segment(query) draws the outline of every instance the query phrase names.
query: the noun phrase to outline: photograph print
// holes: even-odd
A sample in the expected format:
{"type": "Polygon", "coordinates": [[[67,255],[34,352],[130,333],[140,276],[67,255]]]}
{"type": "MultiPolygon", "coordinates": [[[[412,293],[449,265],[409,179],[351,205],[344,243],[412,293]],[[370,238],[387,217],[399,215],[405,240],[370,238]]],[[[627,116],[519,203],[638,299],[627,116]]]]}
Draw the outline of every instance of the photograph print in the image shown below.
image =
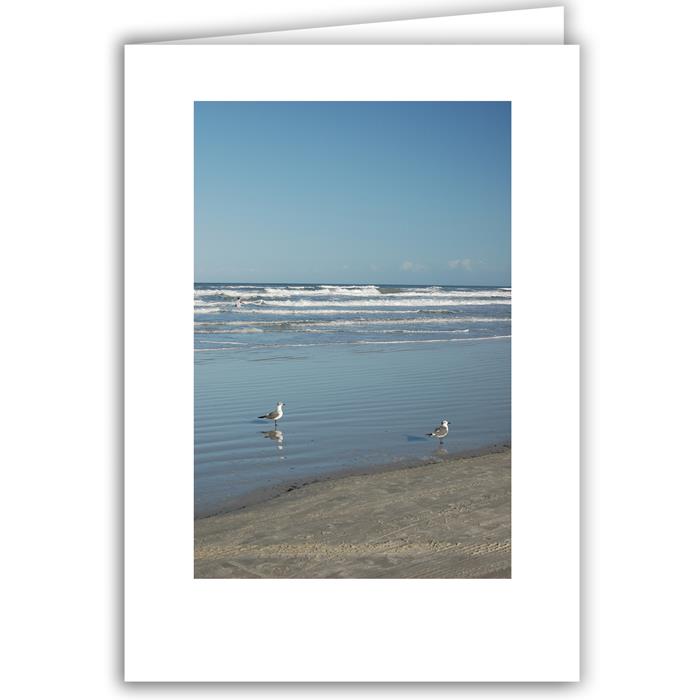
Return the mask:
{"type": "Polygon", "coordinates": [[[194,578],[511,578],[511,102],[231,102],[194,102],[194,578]]]}

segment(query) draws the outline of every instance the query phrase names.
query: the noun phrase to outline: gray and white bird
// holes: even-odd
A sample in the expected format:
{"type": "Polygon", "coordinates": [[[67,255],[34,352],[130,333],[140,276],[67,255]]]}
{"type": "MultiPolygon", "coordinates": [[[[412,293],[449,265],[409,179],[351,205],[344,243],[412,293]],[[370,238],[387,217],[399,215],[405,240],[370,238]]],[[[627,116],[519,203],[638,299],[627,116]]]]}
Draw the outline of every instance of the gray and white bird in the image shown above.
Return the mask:
{"type": "Polygon", "coordinates": [[[442,439],[448,435],[449,429],[449,421],[445,420],[442,420],[439,426],[437,426],[431,433],[425,434],[430,437],[435,437],[439,438],[440,443],[442,443],[442,439]]]}
{"type": "Polygon", "coordinates": [[[285,404],[282,402],[278,402],[276,408],[272,411],[264,415],[257,417],[263,419],[273,420],[276,428],[277,423],[283,416],[283,408],[285,404]]]}

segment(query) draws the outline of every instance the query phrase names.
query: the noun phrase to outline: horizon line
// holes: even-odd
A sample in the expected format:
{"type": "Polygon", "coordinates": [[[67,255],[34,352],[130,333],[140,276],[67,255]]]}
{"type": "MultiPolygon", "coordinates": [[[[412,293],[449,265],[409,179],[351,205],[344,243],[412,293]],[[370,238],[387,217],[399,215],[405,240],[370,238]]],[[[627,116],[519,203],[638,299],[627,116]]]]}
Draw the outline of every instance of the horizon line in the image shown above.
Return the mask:
{"type": "Polygon", "coordinates": [[[318,282],[287,281],[277,282],[258,280],[254,282],[248,281],[229,280],[201,281],[195,280],[193,284],[226,284],[249,285],[294,285],[311,286],[328,285],[341,286],[345,285],[368,286],[382,286],[401,287],[424,286],[459,287],[511,287],[511,283],[473,284],[448,284],[432,282],[430,283],[408,283],[364,282],[357,281],[349,282],[332,282],[328,281],[318,282]]]}

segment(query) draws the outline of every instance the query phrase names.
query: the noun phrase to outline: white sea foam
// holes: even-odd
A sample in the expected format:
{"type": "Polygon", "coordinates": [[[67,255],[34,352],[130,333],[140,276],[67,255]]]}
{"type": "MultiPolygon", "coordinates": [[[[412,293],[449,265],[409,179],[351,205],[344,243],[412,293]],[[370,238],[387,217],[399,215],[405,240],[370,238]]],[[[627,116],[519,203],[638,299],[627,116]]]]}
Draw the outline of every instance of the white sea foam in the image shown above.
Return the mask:
{"type": "MultiPolygon", "coordinates": [[[[335,315],[358,314],[378,315],[379,314],[387,315],[396,314],[414,314],[420,311],[416,309],[378,309],[356,308],[316,308],[312,309],[306,308],[291,308],[280,309],[279,307],[269,308],[255,307],[257,308],[244,308],[243,311],[248,315],[269,315],[282,316],[307,315],[311,314],[316,315],[335,315]]],[[[202,312],[197,308],[194,313],[219,313],[232,311],[234,307],[215,307],[215,311],[210,311],[202,312]]],[[[450,313],[449,309],[442,311],[436,311],[433,313],[450,313]]]]}
{"type": "Polygon", "coordinates": [[[454,306],[503,305],[510,305],[511,300],[499,297],[489,298],[465,298],[455,299],[440,297],[387,298],[384,296],[370,299],[326,300],[309,299],[287,300],[264,300],[248,302],[244,308],[252,313],[260,306],[283,308],[327,308],[332,307],[340,309],[351,307],[389,308],[394,307],[431,307],[454,306]]]}
{"type": "MultiPolygon", "coordinates": [[[[418,334],[422,335],[433,334],[447,334],[468,333],[470,329],[371,329],[369,333],[378,334],[418,334]]],[[[313,327],[301,329],[305,332],[311,333],[326,334],[326,330],[313,327]]],[[[368,331],[364,327],[347,328],[345,332],[356,333],[368,333],[368,331]]],[[[228,331],[235,334],[238,331],[228,331]]]]}
{"type": "Polygon", "coordinates": [[[373,340],[368,340],[354,341],[348,344],[378,345],[391,344],[443,343],[450,342],[468,342],[509,338],[512,336],[491,336],[493,337],[473,338],[460,338],[438,339],[412,340],[375,341],[373,340]]]}
{"type": "Polygon", "coordinates": [[[222,287],[194,290],[195,298],[221,297],[234,298],[241,297],[245,300],[256,300],[307,297],[381,297],[386,299],[401,298],[468,298],[511,297],[510,288],[466,289],[457,289],[438,287],[407,288],[401,287],[382,288],[374,285],[320,285],[313,287],[294,286],[290,287],[222,287]]]}
{"type": "MultiPolygon", "coordinates": [[[[401,287],[381,287],[374,285],[298,285],[283,286],[230,284],[194,289],[195,332],[200,339],[221,337],[263,333],[276,334],[305,334],[309,340],[318,340],[317,344],[342,342],[341,332],[362,339],[350,342],[385,342],[389,343],[464,340],[461,336],[478,337],[509,330],[511,291],[508,287],[497,288],[401,287]],[[393,336],[397,339],[381,341],[376,336],[393,336]],[[234,303],[238,297],[242,297],[242,306],[234,303]]],[[[267,336],[272,342],[283,339],[267,336]]]]}
{"type": "Polygon", "coordinates": [[[306,325],[311,325],[316,328],[329,328],[353,326],[396,325],[424,325],[466,323],[510,323],[510,317],[486,317],[456,315],[452,316],[441,316],[410,318],[356,318],[348,320],[333,320],[305,319],[262,321],[258,319],[241,321],[194,321],[195,328],[204,327],[208,328],[215,327],[241,327],[252,326],[279,327],[290,326],[294,328],[300,328],[306,325]]]}
{"type": "Polygon", "coordinates": [[[198,332],[211,333],[235,333],[239,334],[256,333],[262,333],[265,331],[261,328],[255,327],[239,327],[226,330],[210,330],[200,331],[198,332]]]}
{"type": "MultiPolygon", "coordinates": [[[[460,334],[469,333],[470,329],[463,328],[457,329],[404,329],[400,328],[390,329],[374,329],[368,330],[362,326],[356,327],[347,327],[344,331],[348,333],[365,334],[369,332],[376,334],[416,334],[420,335],[439,334],[460,334]]],[[[197,335],[236,335],[252,333],[260,333],[265,332],[261,329],[257,328],[245,328],[235,327],[224,329],[206,329],[197,331],[197,335]]],[[[321,334],[326,335],[329,329],[314,327],[300,326],[290,329],[284,329],[290,332],[300,333],[321,334]]],[[[271,329],[278,331],[281,329],[271,329]]]]}
{"type": "Polygon", "coordinates": [[[325,326],[338,327],[360,325],[420,325],[449,324],[471,322],[471,323],[494,322],[505,323],[510,322],[510,317],[486,317],[456,315],[452,316],[441,316],[412,318],[362,319],[324,321],[318,324],[325,326]]]}
{"type": "Polygon", "coordinates": [[[369,296],[379,296],[381,291],[375,286],[335,286],[327,285],[316,289],[308,288],[265,288],[263,293],[258,296],[264,297],[313,296],[360,296],[364,297],[369,296]]]}
{"type": "Polygon", "coordinates": [[[228,308],[218,305],[199,305],[195,304],[194,311],[195,314],[205,314],[224,313],[228,308]]]}

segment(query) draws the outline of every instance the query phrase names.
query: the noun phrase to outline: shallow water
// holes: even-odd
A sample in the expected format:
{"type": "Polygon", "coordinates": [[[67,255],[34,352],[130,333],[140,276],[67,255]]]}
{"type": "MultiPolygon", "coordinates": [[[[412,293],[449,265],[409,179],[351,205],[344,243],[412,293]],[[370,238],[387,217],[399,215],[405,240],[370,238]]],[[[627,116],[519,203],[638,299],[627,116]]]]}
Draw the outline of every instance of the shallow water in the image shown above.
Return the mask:
{"type": "Polygon", "coordinates": [[[297,287],[256,287],[265,297],[247,300],[239,310],[233,305],[242,286],[198,285],[195,291],[195,369],[195,516],[201,517],[235,505],[252,492],[293,480],[319,477],[350,468],[370,469],[374,466],[433,459],[510,441],[510,291],[500,288],[392,288],[389,293],[366,287],[297,287]],[[273,409],[277,400],[286,402],[285,413],[275,432],[272,423],[255,417],[273,409]],[[450,420],[450,433],[442,446],[426,436],[443,418],[450,420]],[[222,291],[231,291],[230,301],[222,301],[222,291]],[[286,302],[286,306],[272,305],[273,301],[286,302]],[[301,324],[293,322],[302,313],[301,324]],[[359,309],[362,317],[351,314],[359,309]],[[449,314],[438,313],[448,307],[449,314]]]}

